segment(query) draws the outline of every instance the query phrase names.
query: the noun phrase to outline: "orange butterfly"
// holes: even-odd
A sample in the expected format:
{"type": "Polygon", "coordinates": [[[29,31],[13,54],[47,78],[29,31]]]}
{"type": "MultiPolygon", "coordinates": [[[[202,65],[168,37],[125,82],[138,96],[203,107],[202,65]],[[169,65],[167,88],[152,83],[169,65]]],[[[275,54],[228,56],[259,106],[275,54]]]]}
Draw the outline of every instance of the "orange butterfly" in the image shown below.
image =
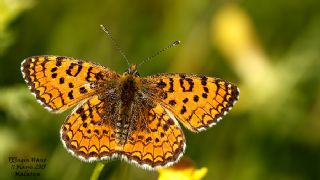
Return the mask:
{"type": "Polygon", "coordinates": [[[141,167],[149,169],[155,169],[171,165],[180,159],[186,149],[185,137],[179,125],[178,121],[188,129],[194,132],[202,131],[214,125],[233,107],[239,96],[239,89],[233,84],[221,79],[206,76],[180,73],[168,74],[160,74],[144,77],[139,76],[136,65],[131,65],[128,70],[121,75],[106,67],[76,59],[60,56],[35,56],[26,59],[22,62],[21,69],[24,78],[35,97],[47,110],[54,112],[62,112],[76,105],[78,105],[66,119],[61,128],[61,139],[65,147],[72,155],[88,162],[118,158],[124,159],[141,167]]]}

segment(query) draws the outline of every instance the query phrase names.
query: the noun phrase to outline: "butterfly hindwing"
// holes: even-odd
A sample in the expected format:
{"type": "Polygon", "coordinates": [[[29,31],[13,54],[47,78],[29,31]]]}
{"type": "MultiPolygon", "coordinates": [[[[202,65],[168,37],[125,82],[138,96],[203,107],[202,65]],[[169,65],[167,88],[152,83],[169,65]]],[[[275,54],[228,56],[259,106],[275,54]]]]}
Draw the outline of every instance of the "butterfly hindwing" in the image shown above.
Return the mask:
{"type": "Polygon", "coordinates": [[[127,140],[123,143],[117,141],[115,126],[111,122],[112,120],[107,118],[105,108],[112,108],[109,103],[100,98],[96,95],[80,106],[69,116],[67,118],[61,129],[61,139],[67,150],[68,150],[75,156],[85,161],[93,161],[109,159],[118,157],[138,165],[144,168],[152,169],[170,165],[179,160],[185,149],[185,140],[184,135],[177,121],[169,116],[163,107],[158,104],[154,107],[148,110],[149,114],[139,116],[141,117],[145,117],[144,121],[145,127],[137,126],[133,131],[128,134],[127,140]]]}
{"type": "Polygon", "coordinates": [[[111,120],[109,119],[105,119],[105,114],[106,102],[104,102],[97,94],[80,106],[76,108],[72,114],[68,116],[61,128],[61,139],[67,150],[77,157],[85,161],[92,161],[111,158],[116,153],[117,145],[115,139],[115,132],[113,126],[110,124],[111,120]]]}
{"type": "Polygon", "coordinates": [[[122,153],[125,157],[127,159],[134,162],[140,166],[150,169],[154,169],[171,165],[179,160],[183,154],[186,147],[184,135],[178,123],[174,118],[170,117],[166,111],[161,105],[157,104],[154,108],[150,109],[148,115],[148,119],[146,128],[138,128],[128,137],[128,141],[124,146],[122,153]]]}

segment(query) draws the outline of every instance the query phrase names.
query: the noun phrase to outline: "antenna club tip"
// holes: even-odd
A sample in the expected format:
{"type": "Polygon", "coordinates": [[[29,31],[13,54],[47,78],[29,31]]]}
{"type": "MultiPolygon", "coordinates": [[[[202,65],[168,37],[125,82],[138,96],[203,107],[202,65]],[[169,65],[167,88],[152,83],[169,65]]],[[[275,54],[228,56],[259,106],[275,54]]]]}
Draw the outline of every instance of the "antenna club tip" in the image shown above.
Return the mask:
{"type": "Polygon", "coordinates": [[[173,45],[176,46],[180,44],[182,42],[179,40],[177,40],[173,42],[173,45]]]}
{"type": "Polygon", "coordinates": [[[107,30],[107,28],[102,24],[100,24],[101,29],[103,30],[107,30]]]}
{"type": "Polygon", "coordinates": [[[102,24],[100,24],[101,29],[107,33],[108,34],[109,34],[109,30],[102,24]]]}

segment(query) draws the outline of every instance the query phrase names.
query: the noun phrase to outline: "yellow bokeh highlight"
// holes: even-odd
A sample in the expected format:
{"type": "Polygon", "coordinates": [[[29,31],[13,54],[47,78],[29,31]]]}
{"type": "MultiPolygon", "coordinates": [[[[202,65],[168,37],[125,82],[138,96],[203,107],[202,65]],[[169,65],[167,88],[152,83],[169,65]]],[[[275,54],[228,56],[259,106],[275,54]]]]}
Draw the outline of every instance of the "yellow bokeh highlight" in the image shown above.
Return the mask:
{"type": "Polygon", "coordinates": [[[259,104],[264,102],[278,92],[279,85],[277,79],[277,72],[273,65],[265,53],[261,45],[255,32],[255,28],[253,23],[246,11],[236,4],[228,4],[219,9],[214,15],[212,19],[211,30],[212,41],[214,46],[217,47],[230,63],[230,64],[238,75],[242,83],[240,86],[242,97],[251,96],[250,101],[246,98],[241,101],[243,107],[251,107],[252,103],[259,104]]]}
{"type": "Polygon", "coordinates": [[[203,167],[199,169],[196,169],[193,164],[192,161],[186,158],[185,158],[180,161],[180,162],[173,166],[166,168],[160,169],[158,170],[159,174],[158,180],[201,180],[207,174],[208,170],[206,167],[203,167]]]}

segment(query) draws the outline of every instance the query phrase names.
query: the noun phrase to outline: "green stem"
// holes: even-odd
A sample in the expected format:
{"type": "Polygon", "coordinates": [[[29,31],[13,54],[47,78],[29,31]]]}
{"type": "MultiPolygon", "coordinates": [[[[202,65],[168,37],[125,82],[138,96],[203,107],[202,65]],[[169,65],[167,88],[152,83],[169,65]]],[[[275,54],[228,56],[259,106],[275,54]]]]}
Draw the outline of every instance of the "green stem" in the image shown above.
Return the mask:
{"type": "Polygon", "coordinates": [[[98,162],[95,167],[90,178],[90,180],[98,180],[100,174],[105,165],[104,163],[100,162],[98,162]]]}

